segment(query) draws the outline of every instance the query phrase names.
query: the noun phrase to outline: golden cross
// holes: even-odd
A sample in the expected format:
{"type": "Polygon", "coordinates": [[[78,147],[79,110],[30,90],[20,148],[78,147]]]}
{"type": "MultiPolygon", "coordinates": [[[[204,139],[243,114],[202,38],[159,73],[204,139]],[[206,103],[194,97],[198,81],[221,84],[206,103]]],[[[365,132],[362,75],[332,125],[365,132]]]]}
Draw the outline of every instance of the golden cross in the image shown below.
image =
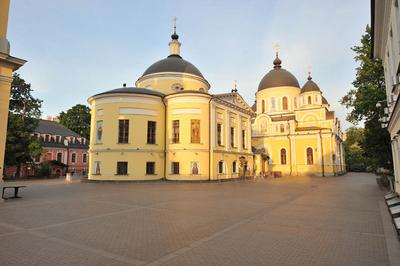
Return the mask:
{"type": "Polygon", "coordinates": [[[237,91],[237,80],[234,80],[234,90],[237,91]]]}
{"type": "Polygon", "coordinates": [[[276,53],[276,55],[278,55],[280,47],[279,43],[275,43],[273,46],[274,49],[276,53]]]}
{"type": "Polygon", "coordinates": [[[174,33],[176,33],[176,23],[177,19],[175,16],[173,19],[173,23],[174,33]]]}

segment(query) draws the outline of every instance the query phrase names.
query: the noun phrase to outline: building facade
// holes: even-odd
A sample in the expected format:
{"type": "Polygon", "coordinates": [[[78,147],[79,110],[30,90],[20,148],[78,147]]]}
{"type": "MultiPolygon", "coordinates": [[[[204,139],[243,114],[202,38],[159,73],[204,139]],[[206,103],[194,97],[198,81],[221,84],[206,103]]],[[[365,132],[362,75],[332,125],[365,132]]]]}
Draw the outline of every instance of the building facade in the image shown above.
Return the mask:
{"type": "Polygon", "coordinates": [[[22,59],[17,58],[10,55],[10,45],[7,39],[8,18],[10,1],[8,0],[2,0],[0,3],[0,118],[1,116],[0,123],[0,178],[2,181],[4,169],[3,167],[4,161],[5,146],[6,140],[9,103],[11,84],[13,77],[13,71],[15,71],[27,62],[22,59]]]}
{"type": "Polygon", "coordinates": [[[378,1],[371,1],[372,37],[373,56],[382,60],[385,75],[386,93],[386,101],[380,104],[387,107],[386,112],[388,119],[384,118],[383,126],[386,126],[390,134],[392,146],[392,152],[395,180],[394,186],[396,191],[400,193],[400,105],[399,101],[400,85],[400,15],[399,4],[397,0],[382,0],[378,1]]]}
{"type": "Polygon", "coordinates": [[[279,64],[278,75],[272,75],[272,80],[266,74],[257,93],[257,106],[250,107],[243,99],[235,87],[230,93],[211,94],[209,83],[195,66],[181,57],[179,37],[175,30],[169,43],[169,56],[151,65],[136,82],[135,87],[123,87],[94,95],[87,100],[92,107],[89,179],[94,180],[154,180],[164,178],[170,180],[217,180],[264,174],[269,171],[295,175],[302,174],[332,175],[344,172],[344,166],[340,125],[333,112],[328,110],[328,104],[321,94],[317,85],[310,80],[302,94],[296,78],[296,84],[292,84],[279,74],[284,71],[279,64]],[[274,103],[266,104],[272,95],[277,98],[286,94],[286,102],[275,101],[276,105],[283,105],[284,109],[272,109],[274,103]],[[286,162],[280,161],[278,154],[284,146],[286,150],[286,162]],[[312,154],[308,154],[309,165],[301,157],[308,148],[312,148],[312,154]],[[307,104],[307,98],[312,96],[312,103],[307,104]],[[283,123],[284,133],[279,130],[283,123]],[[275,131],[276,124],[280,128],[275,131]]]}
{"type": "Polygon", "coordinates": [[[319,87],[309,76],[307,81],[301,89],[297,79],[289,72],[281,67],[282,63],[277,54],[276,58],[273,62],[274,66],[263,78],[260,83],[256,95],[256,102],[253,107],[256,113],[252,126],[253,130],[252,142],[254,147],[256,176],[275,172],[285,175],[309,175],[331,176],[345,173],[343,140],[343,135],[340,125],[340,121],[335,117],[335,113],[329,110],[329,104],[323,96],[319,87]]]}
{"type": "MultiPolygon", "coordinates": [[[[88,151],[89,144],[88,140],[76,133],[55,121],[45,120],[39,120],[39,124],[35,131],[34,136],[36,137],[43,148],[42,154],[33,160],[33,165],[24,165],[21,169],[20,176],[33,176],[37,175],[37,171],[43,163],[48,162],[50,166],[52,176],[64,176],[67,172],[83,176],[87,175],[89,162],[88,151]]],[[[6,176],[11,177],[16,175],[17,167],[6,167],[5,172],[6,176]]]]}

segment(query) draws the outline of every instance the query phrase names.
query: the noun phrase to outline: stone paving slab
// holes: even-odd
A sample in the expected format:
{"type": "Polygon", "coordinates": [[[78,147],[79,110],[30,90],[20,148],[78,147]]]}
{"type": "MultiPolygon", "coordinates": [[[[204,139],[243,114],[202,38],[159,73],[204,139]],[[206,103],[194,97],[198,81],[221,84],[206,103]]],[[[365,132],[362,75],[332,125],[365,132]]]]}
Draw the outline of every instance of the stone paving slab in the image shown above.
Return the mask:
{"type": "Polygon", "coordinates": [[[147,183],[68,183],[62,180],[28,182],[28,187],[22,193],[23,199],[0,202],[0,265],[184,265],[400,265],[400,246],[394,233],[390,219],[383,207],[383,193],[376,184],[374,174],[351,173],[345,176],[330,178],[302,177],[286,177],[275,179],[248,181],[201,183],[151,182],[147,183]]]}

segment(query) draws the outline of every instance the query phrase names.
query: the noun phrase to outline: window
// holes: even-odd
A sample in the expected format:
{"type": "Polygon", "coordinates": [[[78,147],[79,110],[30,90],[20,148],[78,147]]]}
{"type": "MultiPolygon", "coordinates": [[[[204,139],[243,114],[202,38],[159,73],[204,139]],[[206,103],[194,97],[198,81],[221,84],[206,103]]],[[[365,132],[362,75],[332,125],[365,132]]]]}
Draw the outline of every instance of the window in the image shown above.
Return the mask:
{"type": "Polygon", "coordinates": [[[280,151],[281,164],[286,165],[287,161],[286,160],[286,149],[282,148],[280,151]]]}
{"type": "Polygon", "coordinates": [[[233,161],[232,166],[232,173],[237,173],[237,161],[233,161]]]}
{"type": "Polygon", "coordinates": [[[96,122],[96,143],[101,143],[102,141],[103,126],[103,122],[104,121],[100,120],[96,122]]]}
{"type": "Polygon", "coordinates": [[[76,153],[72,153],[71,158],[71,163],[76,163],[76,153]]]}
{"type": "Polygon", "coordinates": [[[235,128],[233,127],[230,128],[230,132],[231,140],[230,138],[231,142],[231,147],[234,148],[235,146],[235,128]]]}
{"type": "Polygon", "coordinates": [[[87,154],[84,153],[82,156],[82,161],[83,163],[87,163],[87,154]]]}
{"type": "Polygon", "coordinates": [[[318,95],[315,95],[315,103],[318,103],[318,95]]]}
{"type": "Polygon", "coordinates": [[[179,162],[172,162],[171,165],[171,170],[172,174],[174,174],[178,175],[179,173],[179,162]]]}
{"type": "Polygon", "coordinates": [[[56,142],[60,142],[60,136],[56,136],[56,142]]]}
{"type": "Polygon", "coordinates": [[[45,142],[49,142],[50,138],[50,136],[49,135],[45,135],[45,142]]]}
{"type": "Polygon", "coordinates": [[[62,154],[63,153],[59,152],[57,154],[57,160],[58,162],[62,162],[62,154]]]}
{"type": "Polygon", "coordinates": [[[154,175],[155,173],[155,162],[146,162],[146,174],[149,175],[154,175]]]}
{"type": "Polygon", "coordinates": [[[127,172],[128,166],[128,162],[117,162],[117,175],[125,175],[129,174],[127,172]]]}
{"type": "Polygon", "coordinates": [[[191,162],[191,174],[194,175],[198,175],[199,173],[199,162],[191,162]]]}
{"type": "Polygon", "coordinates": [[[224,165],[223,161],[219,161],[218,164],[218,174],[223,174],[224,172],[224,165]]]}
{"type": "Polygon", "coordinates": [[[262,100],[262,104],[261,109],[262,107],[262,113],[265,113],[265,102],[266,101],[262,100]]]}
{"type": "Polygon", "coordinates": [[[288,101],[287,97],[283,97],[282,100],[282,109],[284,110],[288,110],[288,101]]]}
{"type": "Polygon", "coordinates": [[[285,128],[284,124],[280,124],[280,132],[283,133],[285,132],[285,128]]]}
{"type": "Polygon", "coordinates": [[[298,99],[296,96],[294,99],[294,108],[297,109],[297,103],[298,99]]]}
{"type": "Polygon", "coordinates": [[[101,174],[100,169],[100,163],[101,165],[100,161],[95,161],[94,164],[94,171],[95,175],[99,175],[101,174]]]}
{"type": "Polygon", "coordinates": [[[308,104],[311,104],[312,102],[311,96],[308,96],[308,104]]]}
{"type": "Polygon", "coordinates": [[[121,119],[120,121],[119,119],[119,130],[118,139],[118,143],[128,143],[129,135],[129,120],[125,119],[121,119]]]}
{"type": "Polygon", "coordinates": [[[275,111],[276,109],[276,99],[275,98],[271,98],[271,110],[275,111]]]}
{"type": "Polygon", "coordinates": [[[308,149],[307,147],[306,153],[307,159],[307,163],[308,165],[312,165],[313,163],[313,150],[310,146],[308,149]]]}
{"type": "Polygon", "coordinates": [[[172,123],[172,134],[173,134],[172,138],[172,142],[175,143],[179,143],[179,128],[180,124],[179,120],[173,120],[172,123]]]}
{"type": "Polygon", "coordinates": [[[245,149],[246,149],[246,130],[242,130],[242,148],[245,149]]]}
{"type": "Polygon", "coordinates": [[[147,144],[156,144],[156,122],[154,121],[148,121],[147,134],[147,144]]]}
{"type": "Polygon", "coordinates": [[[200,120],[196,119],[192,119],[191,122],[191,143],[200,143],[200,120]]]}
{"type": "Polygon", "coordinates": [[[217,142],[218,146],[222,146],[222,124],[218,123],[217,126],[217,142]]]}
{"type": "Polygon", "coordinates": [[[52,153],[48,152],[46,155],[45,160],[52,160],[52,153]]]}
{"type": "Polygon", "coordinates": [[[40,161],[40,154],[38,155],[34,158],[35,162],[39,163],[40,161]]]}

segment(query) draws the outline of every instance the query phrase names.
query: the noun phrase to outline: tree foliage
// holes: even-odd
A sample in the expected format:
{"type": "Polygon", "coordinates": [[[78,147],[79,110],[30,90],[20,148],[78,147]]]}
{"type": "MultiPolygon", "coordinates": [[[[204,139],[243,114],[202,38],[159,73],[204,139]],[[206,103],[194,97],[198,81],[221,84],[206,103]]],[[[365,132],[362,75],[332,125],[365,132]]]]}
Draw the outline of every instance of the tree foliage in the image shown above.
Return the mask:
{"type": "Polygon", "coordinates": [[[360,146],[363,150],[365,155],[368,159],[370,165],[375,169],[381,166],[392,170],[392,164],[390,138],[388,131],[381,127],[380,118],[384,116],[383,108],[386,107],[386,102],[384,72],[382,61],[371,57],[371,28],[367,25],[365,34],[361,37],[361,41],[360,45],[351,48],[357,55],[353,58],[360,64],[356,69],[356,78],[353,82],[354,89],[351,89],[346,95],[341,98],[340,103],[351,110],[347,117],[348,121],[356,125],[360,122],[364,122],[365,129],[364,133],[365,137],[365,141],[360,146]],[[376,103],[381,102],[382,106],[377,108],[376,103]]]}
{"type": "Polygon", "coordinates": [[[91,119],[90,108],[86,106],[81,104],[77,104],[65,112],[61,112],[59,115],[60,123],[75,132],[89,140],[90,134],[90,123],[91,119]]]}
{"type": "Polygon", "coordinates": [[[368,160],[365,156],[364,150],[362,148],[365,144],[365,136],[363,128],[351,127],[346,132],[347,137],[344,142],[344,146],[346,157],[346,163],[348,170],[353,171],[363,171],[367,170],[368,160]]]}
{"type": "Polygon", "coordinates": [[[41,154],[42,148],[39,142],[33,135],[38,124],[41,113],[40,109],[42,101],[33,97],[32,92],[31,84],[27,84],[18,74],[14,74],[11,89],[9,111],[7,137],[6,145],[5,162],[7,166],[17,165],[17,176],[19,176],[21,165],[32,161],[32,158],[41,154]]]}

